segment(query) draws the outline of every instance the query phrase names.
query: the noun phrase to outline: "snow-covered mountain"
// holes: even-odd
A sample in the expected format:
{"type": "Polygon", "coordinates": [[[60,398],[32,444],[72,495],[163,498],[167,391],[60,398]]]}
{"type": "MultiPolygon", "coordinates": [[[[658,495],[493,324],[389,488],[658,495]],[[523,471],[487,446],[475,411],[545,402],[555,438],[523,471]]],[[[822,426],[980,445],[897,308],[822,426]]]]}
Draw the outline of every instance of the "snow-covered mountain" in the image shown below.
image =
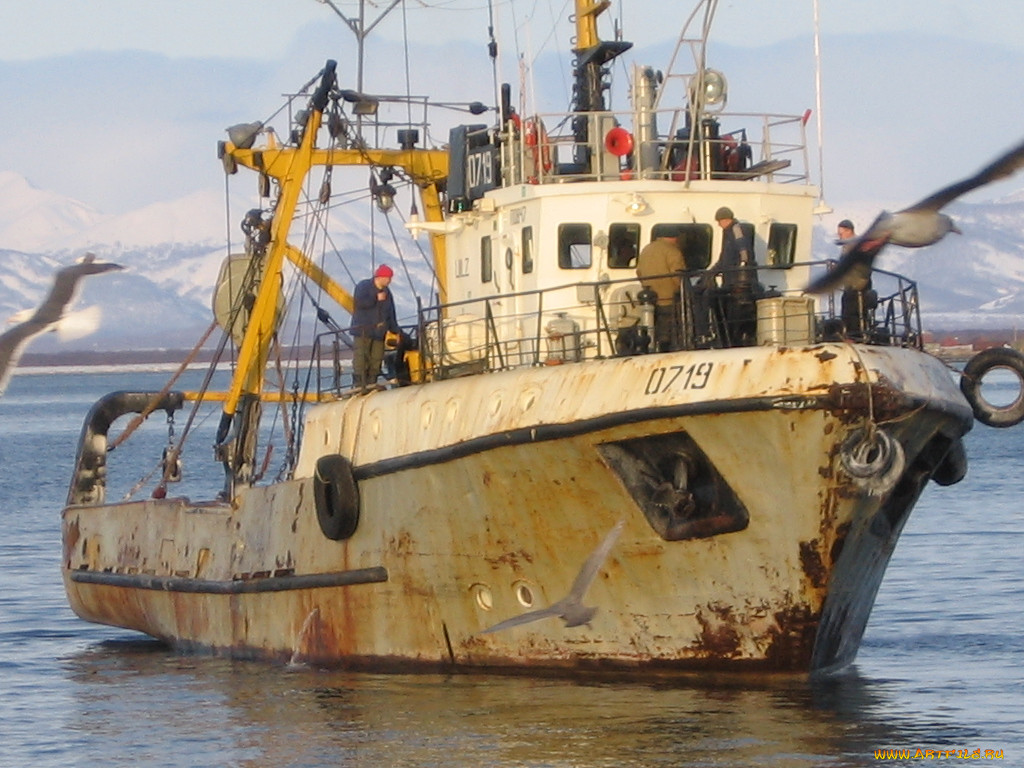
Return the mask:
{"type": "MultiPolygon", "coordinates": [[[[54,270],[88,250],[124,265],[127,270],[85,281],[81,304],[103,303],[105,317],[99,333],[75,342],[77,348],[186,347],[209,322],[209,293],[225,252],[242,248],[238,222],[251,203],[231,200],[226,218],[222,170],[213,150],[229,124],[265,118],[279,108],[279,96],[315,74],[327,58],[338,59],[343,84],[353,86],[357,42],[331,22],[304,28],[282,59],[174,58],[132,50],[80,54],[21,62],[0,62],[0,89],[13,109],[0,146],[0,319],[37,303],[49,287],[54,270]]],[[[742,113],[783,110],[795,115],[815,103],[826,134],[819,172],[836,212],[822,219],[815,235],[815,254],[822,259],[838,253],[832,239],[837,220],[851,217],[862,231],[883,205],[899,207],[972,172],[1019,138],[1024,90],[1007,86],[1024,73],[1024,54],[956,37],[920,33],[826,35],[822,47],[822,100],[816,104],[813,46],[809,36],[764,45],[709,45],[709,64],[729,75],[729,109],[742,113]],[[876,201],[862,206],[845,204],[858,198],[876,201]]],[[[965,232],[924,251],[885,250],[878,265],[918,279],[926,322],[934,328],[1015,326],[1023,313],[1024,194],[1004,196],[1024,186],[1023,176],[979,190],[948,208],[965,232]],[[1005,195],[992,203],[978,203],[979,197],[1005,195]]],[[[411,45],[413,67],[369,66],[364,89],[372,93],[429,93],[445,104],[491,99],[495,89],[487,46],[422,40],[411,45]]],[[[512,47],[502,48],[500,81],[530,83],[530,109],[541,113],[567,107],[573,87],[564,70],[568,54],[551,34],[526,61],[512,47]]],[[[350,283],[369,271],[368,213],[347,205],[330,243],[317,246],[341,252],[351,273],[350,283]]],[[[647,43],[636,37],[636,62],[662,68],[672,61],[676,30],[666,27],[664,39],[647,43]]],[[[369,47],[371,62],[402,61],[405,44],[375,38],[369,47]]],[[[466,116],[435,109],[424,145],[443,144],[448,120],[458,122],[466,116]]],[[[414,248],[409,250],[411,283],[428,287],[429,271],[414,248]]],[[[621,109],[630,79],[616,68],[609,99],[621,109]]],[[[32,350],[56,347],[54,341],[39,339],[32,350]]],[[[406,281],[397,293],[400,302],[412,293],[406,281]]],[[[376,255],[395,265],[395,255],[376,255]]]]}
{"type": "MultiPolygon", "coordinates": [[[[223,192],[200,191],[173,202],[153,204],[118,216],[104,216],[77,201],[34,187],[15,173],[0,172],[0,317],[37,304],[49,289],[54,271],[88,251],[127,267],[124,271],[85,280],[79,306],[98,304],[104,309],[100,331],[61,348],[118,350],[189,347],[210,321],[210,295],[227,248],[223,192]]],[[[906,275],[920,283],[924,322],[929,329],[1017,328],[1024,316],[1024,191],[1002,199],[984,203],[955,203],[948,208],[964,234],[952,235],[928,249],[887,248],[880,257],[878,267],[906,275]]],[[[330,246],[343,254],[354,279],[369,271],[371,249],[367,219],[360,211],[344,211],[330,246]]],[[[817,226],[814,239],[816,258],[830,258],[839,252],[833,241],[836,220],[850,217],[860,230],[868,226],[878,210],[867,205],[849,206],[826,217],[817,226]]],[[[426,267],[412,266],[412,280],[419,288],[429,279],[426,267]]],[[[56,350],[56,339],[35,341],[33,350],[56,350]]],[[[236,220],[248,209],[241,201],[232,201],[231,209],[236,220]]],[[[234,226],[232,250],[242,249],[241,235],[234,226]]]]}
{"type": "Polygon", "coordinates": [[[0,200],[3,204],[0,210],[0,247],[27,252],[38,251],[41,245],[45,250],[65,237],[78,235],[84,230],[101,224],[105,217],[84,204],[49,191],[38,189],[18,173],[0,170],[0,200]]]}
{"type": "MultiPolygon", "coordinates": [[[[126,270],[81,281],[82,293],[76,306],[100,305],[103,310],[100,331],[67,346],[79,349],[120,349],[182,346],[188,337],[209,323],[209,296],[224,250],[223,202],[206,193],[197,193],[174,203],[159,203],[119,216],[104,215],[75,200],[33,186],[23,178],[11,172],[0,172],[0,316],[7,317],[19,310],[38,304],[50,288],[55,271],[88,251],[125,266],[126,270]]],[[[56,340],[43,338],[33,342],[33,350],[56,348],[56,340]]]]}
{"type": "MultiPolygon", "coordinates": [[[[245,247],[239,224],[252,200],[231,199],[226,217],[224,191],[202,190],[172,202],[155,203],[120,215],[102,215],[79,202],[33,186],[13,172],[0,172],[0,317],[7,318],[20,310],[38,305],[49,290],[56,270],[89,252],[126,268],[82,281],[77,307],[99,304],[102,308],[102,325],[94,335],[61,345],[60,350],[189,348],[211,321],[212,290],[227,252],[240,253],[245,247]]],[[[344,205],[332,218],[329,250],[336,251],[355,280],[369,274],[372,257],[367,212],[344,205]]],[[[419,258],[408,266],[408,278],[419,292],[429,285],[429,269],[419,258]]],[[[58,340],[44,337],[33,341],[32,351],[56,351],[58,340]]],[[[375,257],[400,268],[392,250],[377,247],[375,257]]],[[[414,305],[403,293],[399,300],[400,317],[406,318],[414,305]]],[[[408,240],[400,226],[396,237],[408,240]]],[[[333,305],[327,311],[342,314],[333,305]]]]}
{"type": "MultiPolygon", "coordinates": [[[[1006,329],[1018,327],[1024,320],[1024,190],[1000,199],[978,203],[956,202],[946,207],[945,212],[952,216],[962,234],[951,234],[938,243],[925,249],[909,249],[892,246],[882,250],[875,267],[901,274],[916,281],[919,285],[923,323],[930,329],[1006,329]]],[[[847,207],[826,218],[815,234],[815,251],[821,258],[830,258],[839,252],[834,244],[835,224],[842,218],[851,218],[859,232],[869,227],[879,209],[862,204],[847,207]]]]}

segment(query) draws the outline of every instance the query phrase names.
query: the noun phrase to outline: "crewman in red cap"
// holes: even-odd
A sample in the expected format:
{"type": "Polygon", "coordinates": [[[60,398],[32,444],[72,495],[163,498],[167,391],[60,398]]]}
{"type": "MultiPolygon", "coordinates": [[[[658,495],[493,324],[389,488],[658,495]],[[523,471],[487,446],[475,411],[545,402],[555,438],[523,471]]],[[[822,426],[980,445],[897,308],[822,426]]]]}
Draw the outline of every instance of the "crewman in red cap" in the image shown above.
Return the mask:
{"type": "Polygon", "coordinates": [[[353,386],[365,390],[374,386],[380,373],[385,350],[385,335],[389,332],[400,334],[392,292],[388,288],[393,276],[393,271],[389,266],[382,264],[375,271],[373,277],[357,284],[353,296],[354,303],[353,322],[350,329],[354,338],[353,369],[353,386]]]}

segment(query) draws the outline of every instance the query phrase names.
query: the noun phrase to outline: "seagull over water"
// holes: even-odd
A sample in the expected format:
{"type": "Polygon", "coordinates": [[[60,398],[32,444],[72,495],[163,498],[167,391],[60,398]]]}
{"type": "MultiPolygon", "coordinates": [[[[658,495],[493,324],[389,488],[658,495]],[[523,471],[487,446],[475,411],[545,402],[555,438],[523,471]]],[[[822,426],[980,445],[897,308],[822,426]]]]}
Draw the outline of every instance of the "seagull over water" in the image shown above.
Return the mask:
{"type": "Polygon", "coordinates": [[[618,538],[626,521],[620,520],[609,532],[601,543],[588,557],[575,579],[568,595],[546,608],[530,611],[503,621],[484,630],[479,634],[488,634],[553,616],[561,617],[567,627],[575,627],[589,623],[597,611],[597,607],[582,605],[582,598],[593,581],[618,538]]]}
{"type": "Polygon", "coordinates": [[[65,310],[76,296],[79,280],[85,276],[123,269],[120,265],[108,262],[97,262],[94,254],[88,253],[77,263],[57,271],[52,288],[44,302],[26,319],[0,335],[0,396],[4,391],[26,345],[36,336],[54,328],[65,316],[65,310]]]}
{"type": "Polygon", "coordinates": [[[970,177],[945,187],[912,206],[893,213],[884,210],[859,237],[843,242],[840,259],[834,268],[814,281],[805,289],[805,293],[821,293],[829,291],[850,280],[862,280],[869,277],[875,256],[888,244],[914,248],[927,246],[939,241],[950,232],[961,233],[949,216],[939,212],[942,208],[957,198],[979,187],[1010,176],[1024,165],[1024,141],[970,177]]]}

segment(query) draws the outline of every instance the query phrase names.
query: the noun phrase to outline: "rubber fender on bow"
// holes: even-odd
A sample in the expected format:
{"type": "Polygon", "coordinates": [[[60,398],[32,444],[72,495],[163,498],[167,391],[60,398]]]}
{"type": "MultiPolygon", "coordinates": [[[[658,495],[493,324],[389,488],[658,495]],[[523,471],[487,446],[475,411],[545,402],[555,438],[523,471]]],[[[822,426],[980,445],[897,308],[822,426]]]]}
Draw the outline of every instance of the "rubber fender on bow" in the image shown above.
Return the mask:
{"type": "Polygon", "coordinates": [[[870,495],[877,496],[884,494],[893,488],[905,469],[906,463],[904,451],[900,443],[883,430],[877,429],[860,429],[852,432],[842,444],[840,454],[840,462],[844,471],[859,488],[870,495]]]}
{"type": "Polygon", "coordinates": [[[948,486],[958,483],[963,480],[967,473],[968,463],[966,451],[962,438],[956,438],[949,446],[947,450],[933,471],[932,480],[941,486],[948,486]]]}
{"type": "Polygon", "coordinates": [[[965,367],[960,379],[960,389],[969,403],[977,420],[988,426],[1002,428],[1014,426],[1024,420],[1024,355],[1010,348],[1003,347],[983,350],[969,360],[965,367]],[[1018,389],[1015,399],[1006,405],[995,405],[986,400],[981,391],[982,380],[985,375],[996,369],[1008,370],[1016,376],[1018,389]]]}
{"type": "Polygon", "coordinates": [[[356,531],[360,515],[360,504],[358,487],[353,475],[351,462],[343,456],[334,454],[324,456],[317,460],[313,480],[314,499],[318,521],[323,534],[330,540],[343,540],[351,537],[356,531]]]}

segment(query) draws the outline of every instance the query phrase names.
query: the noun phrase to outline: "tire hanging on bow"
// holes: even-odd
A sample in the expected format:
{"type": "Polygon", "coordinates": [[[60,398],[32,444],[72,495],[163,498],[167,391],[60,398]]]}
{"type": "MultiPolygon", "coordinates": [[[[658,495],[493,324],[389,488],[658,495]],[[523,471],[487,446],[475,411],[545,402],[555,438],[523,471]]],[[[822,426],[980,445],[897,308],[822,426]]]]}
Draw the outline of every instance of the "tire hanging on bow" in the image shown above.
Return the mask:
{"type": "Polygon", "coordinates": [[[905,454],[901,444],[886,432],[872,424],[868,426],[854,431],[843,441],[840,451],[840,464],[843,470],[856,486],[869,495],[874,496],[881,496],[893,488],[904,471],[906,464],[905,454]]]}
{"type": "Polygon", "coordinates": [[[340,455],[333,454],[320,457],[317,461],[313,478],[314,501],[318,522],[325,537],[335,541],[351,538],[358,526],[360,514],[360,501],[358,487],[353,475],[351,461],[340,455]]]}
{"type": "Polygon", "coordinates": [[[969,403],[976,419],[987,426],[1001,428],[1012,427],[1024,421],[1024,355],[1014,349],[1000,347],[983,350],[971,358],[966,365],[960,379],[960,389],[969,403]],[[997,370],[1003,370],[1016,376],[1017,394],[1012,401],[1004,405],[999,405],[989,402],[982,393],[982,381],[986,375],[997,370]]]}

